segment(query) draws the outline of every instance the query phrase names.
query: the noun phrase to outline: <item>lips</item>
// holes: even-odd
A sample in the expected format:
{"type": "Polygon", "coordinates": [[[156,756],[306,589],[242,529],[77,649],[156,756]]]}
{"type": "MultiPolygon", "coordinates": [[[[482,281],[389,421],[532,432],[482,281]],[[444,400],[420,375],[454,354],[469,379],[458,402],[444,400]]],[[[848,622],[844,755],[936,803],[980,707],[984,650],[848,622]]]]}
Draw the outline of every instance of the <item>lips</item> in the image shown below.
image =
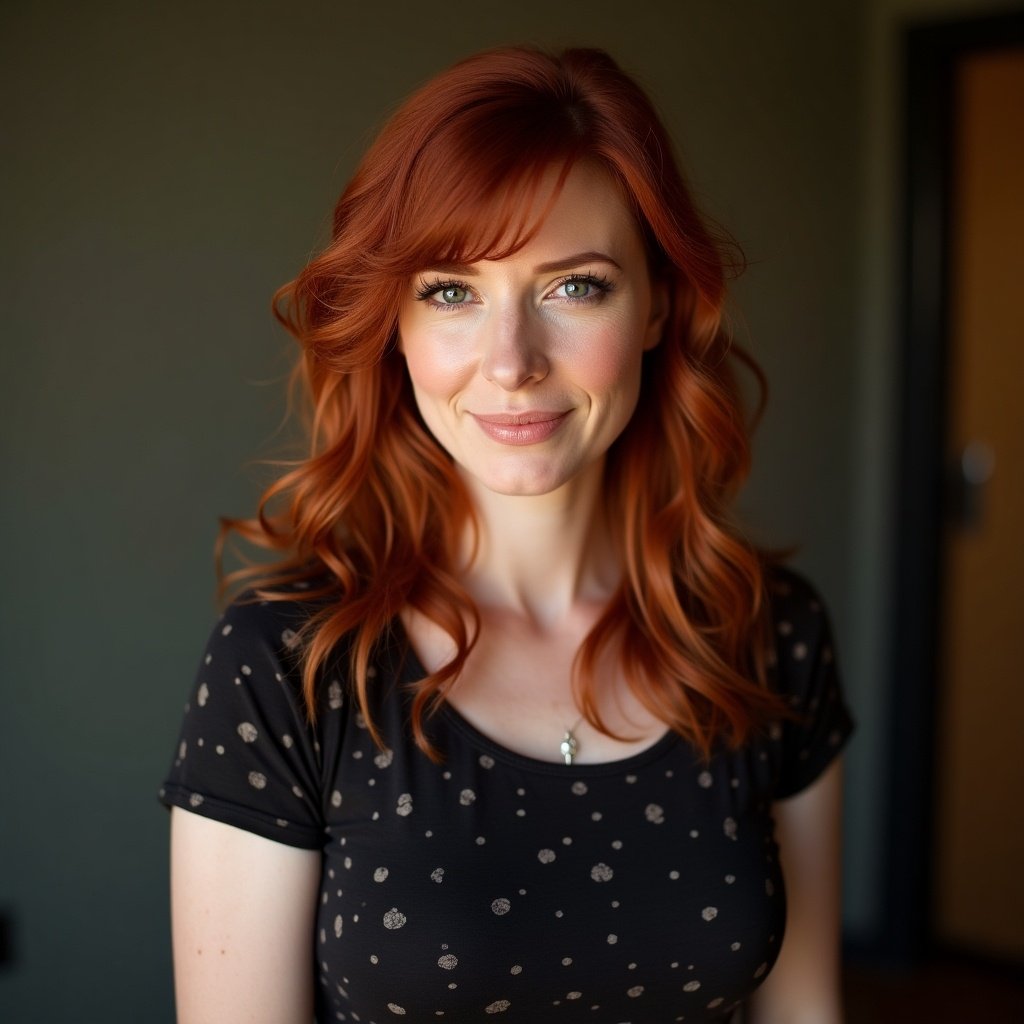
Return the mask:
{"type": "Polygon", "coordinates": [[[565,412],[553,411],[526,411],[518,413],[484,414],[475,413],[471,414],[478,420],[488,423],[502,425],[520,425],[551,421],[564,416],[565,412]]]}
{"type": "Polygon", "coordinates": [[[516,413],[471,414],[482,430],[488,437],[502,444],[513,445],[529,445],[539,443],[554,434],[565,421],[569,411],[530,410],[516,413]]]}

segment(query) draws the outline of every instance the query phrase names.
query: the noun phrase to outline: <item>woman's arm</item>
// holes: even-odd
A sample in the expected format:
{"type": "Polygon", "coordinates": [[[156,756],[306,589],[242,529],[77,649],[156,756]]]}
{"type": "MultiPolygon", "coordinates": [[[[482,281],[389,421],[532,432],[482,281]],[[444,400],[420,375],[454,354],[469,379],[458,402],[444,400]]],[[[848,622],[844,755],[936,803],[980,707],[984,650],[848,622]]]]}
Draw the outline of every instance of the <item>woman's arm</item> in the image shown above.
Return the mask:
{"type": "Polygon", "coordinates": [[[793,797],[776,802],[773,809],[787,896],[787,926],[779,959],[763,985],[756,991],[749,1004],[746,1024],[840,1024],[842,1018],[840,964],[840,924],[841,878],[840,859],[842,778],[841,759],[837,759],[813,784],[793,797]]]}
{"type": "Polygon", "coordinates": [[[173,808],[171,832],[171,898],[174,966],[178,1024],[310,1024],[313,1018],[314,946],[315,911],[320,875],[320,853],[282,844],[178,808],[173,808]]]}

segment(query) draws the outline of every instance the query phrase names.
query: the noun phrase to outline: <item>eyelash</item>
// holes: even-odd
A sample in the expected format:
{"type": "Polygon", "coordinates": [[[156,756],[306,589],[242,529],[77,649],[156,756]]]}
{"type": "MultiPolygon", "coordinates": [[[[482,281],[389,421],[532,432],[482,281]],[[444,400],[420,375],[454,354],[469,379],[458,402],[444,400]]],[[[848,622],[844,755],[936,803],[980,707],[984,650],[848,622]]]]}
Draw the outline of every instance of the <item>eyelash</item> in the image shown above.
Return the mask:
{"type": "Polygon", "coordinates": [[[613,284],[610,279],[602,275],[589,273],[583,274],[568,275],[556,283],[555,290],[570,282],[582,282],[593,286],[597,292],[583,297],[564,296],[565,300],[574,303],[584,303],[596,301],[613,290],[613,284]]]}
{"type": "MultiPolygon", "coordinates": [[[[427,281],[421,279],[415,295],[417,301],[429,301],[433,295],[450,287],[455,287],[469,291],[469,286],[464,282],[454,279],[427,281]]],[[[436,302],[431,304],[438,306],[461,305],[436,302]]]]}
{"type": "MultiPolygon", "coordinates": [[[[594,287],[597,292],[581,297],[563,296],[562,301],[574,304],[585,304],[595,302],[613,290],[614,286],[611,280],[603,275],[588,273],[586,274],[570,274],[556,282],[552,290],[556,290],[571,282],[582,282],[594,287]]],[[[436,309],[456,309],[465,303],[446,303],[431,301],[433,295],[452,286],[472,293],[471,287],[465,282],[455,279],[449,279],[428,281],[421,279],[416,290],[415,296],[418,301],[427,301],[436,309]]]]}

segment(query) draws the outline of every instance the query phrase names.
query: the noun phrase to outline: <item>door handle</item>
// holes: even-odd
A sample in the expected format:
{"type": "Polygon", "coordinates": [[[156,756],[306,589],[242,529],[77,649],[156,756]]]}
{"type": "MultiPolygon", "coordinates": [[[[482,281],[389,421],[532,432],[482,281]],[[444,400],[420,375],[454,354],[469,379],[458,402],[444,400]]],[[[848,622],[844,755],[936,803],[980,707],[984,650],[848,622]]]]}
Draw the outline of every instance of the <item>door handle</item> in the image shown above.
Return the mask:
{"type": "Polygon", "coordinates": [[[951,523],[955,529],[968,533],[978,533],[983,526],[986,496],[988,485],[995,471],[995,452],[985,441],[975,440],[965,446],[951,468],[950,479],[951,490],[949,506],[951,523]]]}

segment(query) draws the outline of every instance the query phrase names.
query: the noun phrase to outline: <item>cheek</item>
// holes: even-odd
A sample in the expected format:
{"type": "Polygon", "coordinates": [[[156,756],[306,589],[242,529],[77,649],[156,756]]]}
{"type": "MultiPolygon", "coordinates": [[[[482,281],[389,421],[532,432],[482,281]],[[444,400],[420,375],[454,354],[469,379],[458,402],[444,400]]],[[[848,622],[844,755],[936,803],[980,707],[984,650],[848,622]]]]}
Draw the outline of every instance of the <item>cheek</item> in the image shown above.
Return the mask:
{"type": "Polygon", "coordinates": [[[585,389],[595,394],[633,394],[638,388],[643,354],[642,339],[634,332],[615,325],[590,334],[575,350],[574,359],[577,369],[577,381],[585,389]]]}
{"type": "Polygon", "coordinates": [[[460,353],[459,346],[440,344],[435,339],[425,338],[414,333],[403,337],[402,347],[410,379],[417,394],[434,397],[443,397],[460,388],[467,374],[466,361],[460,353]]]}

